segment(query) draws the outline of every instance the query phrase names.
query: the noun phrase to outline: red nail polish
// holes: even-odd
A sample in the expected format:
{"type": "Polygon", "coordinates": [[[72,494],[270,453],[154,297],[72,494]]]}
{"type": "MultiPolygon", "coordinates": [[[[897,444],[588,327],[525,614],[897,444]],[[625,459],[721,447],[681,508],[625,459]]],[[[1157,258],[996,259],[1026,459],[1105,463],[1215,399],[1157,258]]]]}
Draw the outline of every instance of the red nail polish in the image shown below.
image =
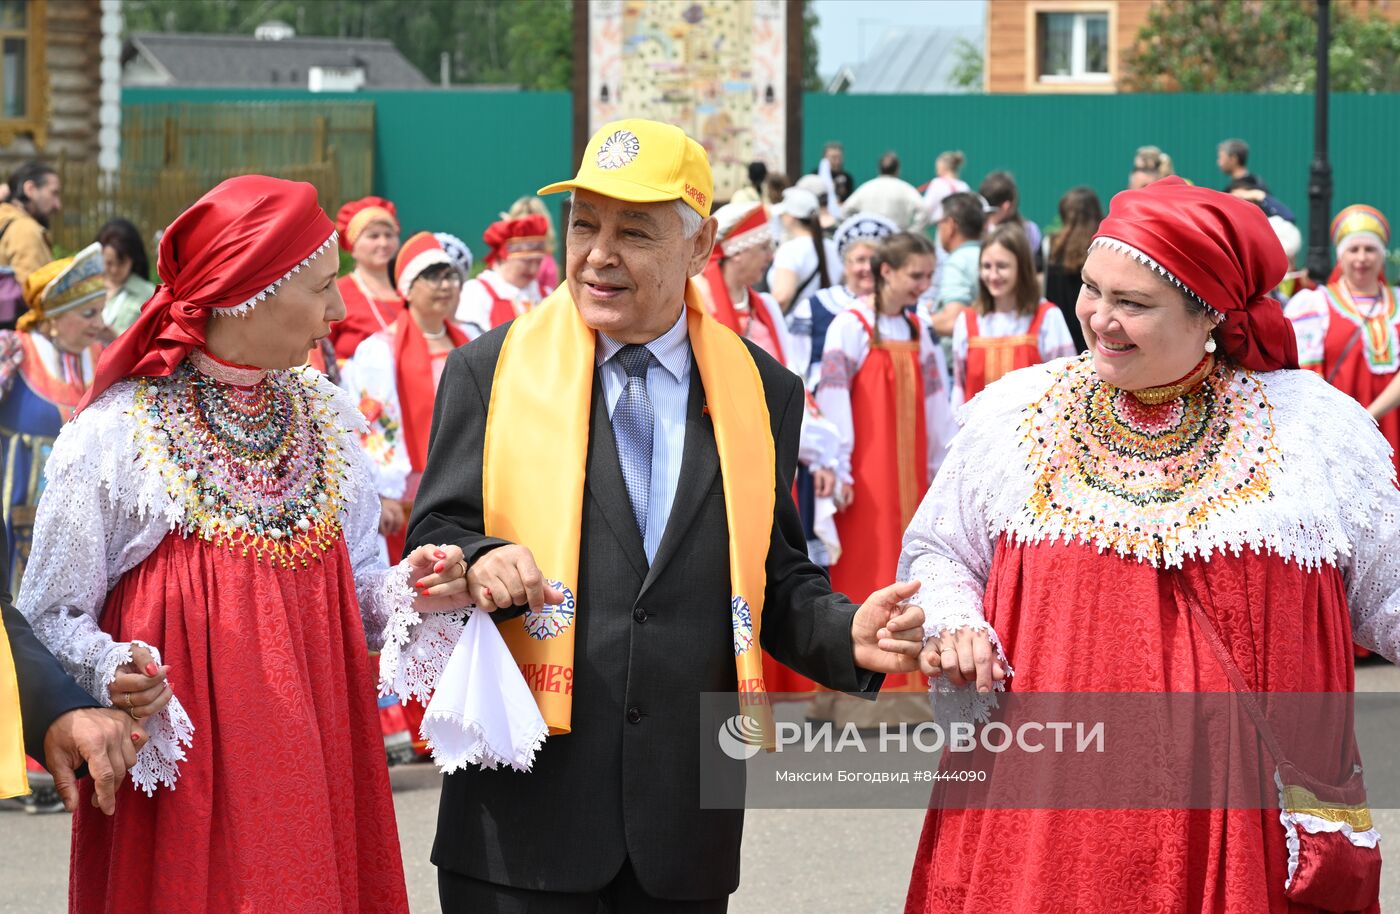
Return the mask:
{"type": "Polygon", "coordinates": [[[159,670],[158,666],[152,661],[147,664],[145,668],[146,676],[153,677],[158,674],[159,670]]]}
{"type": "Polygon", "coordinates": [[[435,573],[441,573],[444,571],[445,565],[443,562],[438,562],[434,567],[435,573]]]}
{"type": "Polygon", "coordinates": [[[446,554],[441,550],[435,550],[433,554],[435,558],[440,559],[446,559],[446,554]]]}
{"type": "Polygon", "coordinates": [[[490,588],[484,588],[483,590],[484,594],[487,599],[492,599],[492,592],[490,588]]]}
{"type": "Polygon", "coordinates": [[[131,737],[133,743],[140,743],[140,733],[132,732],[131,737]]]}

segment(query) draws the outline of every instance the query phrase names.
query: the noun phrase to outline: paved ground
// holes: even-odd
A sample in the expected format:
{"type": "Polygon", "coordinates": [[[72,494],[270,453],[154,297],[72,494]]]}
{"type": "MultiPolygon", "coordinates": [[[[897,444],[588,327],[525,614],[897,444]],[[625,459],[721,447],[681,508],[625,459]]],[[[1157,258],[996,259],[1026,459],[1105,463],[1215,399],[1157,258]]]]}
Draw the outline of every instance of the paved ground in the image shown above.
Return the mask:
{"type": "MultiPolygon", "coordinates": [[[[916,810],[752,810],[747,815],[743,859],[743,884],[730,905],[733,914],[802,914],[809,912],[864,914],[900,910],[923,814],[916,810]]],[[[0,914],[47,914],[65,909],[69,824],[65,815],[35,817],[0,812],[0,914]]],[[[435,873],[428,859],[436,818],[438,777],[429,766],[392,769],[396,808],[412,907],[419,914],[437,912],[435,873]]],[[[1358,687],[1364,691],[1400,692],[1400,670],[1389,666],[1365,666],[1358,671],[1358,687]]],[[[1383,878],[1382,911],[1400,911],[1400,864],[1393,855],[1383,878]]],[[[1400,835],[1400,810],[1376,810],[1379,828],[1393,841],[1400,835]]]]}

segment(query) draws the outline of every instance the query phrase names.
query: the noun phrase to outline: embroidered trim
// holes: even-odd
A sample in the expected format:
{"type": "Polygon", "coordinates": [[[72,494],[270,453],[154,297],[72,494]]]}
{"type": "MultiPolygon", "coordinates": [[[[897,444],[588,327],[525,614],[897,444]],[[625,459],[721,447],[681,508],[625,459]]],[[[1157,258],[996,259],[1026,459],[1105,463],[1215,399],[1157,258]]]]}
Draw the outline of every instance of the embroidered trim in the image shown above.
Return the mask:
{"type": "Polygon", "coordinates": [[[193,349],[189,357],[190,361],[200,373],[222,383],[244,387],[251,386],[264,380],[269,372],[265,369],[235,365],[222,361],[200,349],[193,349]]]}
{"type": "Polygon", "coordinates": [[[333,231],[327,239],[298,264],[294,266],[285,274],[265,289],[239,305],[226,307],[211,308],[210,314],[215,317],[244,316],[256,305],[277,292],[280,287],[302,268],[310,265],[311,261],[326,251],[336,247],[338,240],[338,232],[333,231]]]}
{"type": "Polygon", "coordinates": [[[1100,247],[1107,247],[1124,254],[1145,265],[1182,291],[1194,302],[1206,311],[1214,322],[1218,323],[1224,320],[1224,314],[1207,303],[1194,291],[1154,259],[1142,251],[1123,241],[1106,236],[1099,236],[1090,243],[1090,250],[1100,247]]]}

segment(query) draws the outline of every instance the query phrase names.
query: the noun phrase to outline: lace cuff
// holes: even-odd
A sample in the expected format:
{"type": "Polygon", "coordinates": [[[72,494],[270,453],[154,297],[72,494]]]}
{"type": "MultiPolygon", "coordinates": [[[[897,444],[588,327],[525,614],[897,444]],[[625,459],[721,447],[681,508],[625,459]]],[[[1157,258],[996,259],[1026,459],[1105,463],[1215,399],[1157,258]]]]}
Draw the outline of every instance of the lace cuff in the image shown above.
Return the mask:
{"type": "Polygon", "coordinates": [[[961,618],[928,619],[924,628],[924,645],[947,634],[966,630],[986,633],[1005,672],[1006,679],[992,682],[992,692],[977,693],[975,684],[954,686],[941,676],[930,678],[930,695],[935,715],[940,724],[961,721],[976,723],[989,723],[991,713],[998,705],[996,694],[1003,691],[1015,672],[1008,661],[997,633],[983,618],[973,619],[965,615],[961,618]]]}
{"type": "Polygon", "coordinates": [[[464,619],[460,612],[420,614],[413,607],[413,596],[407,584],[407,562],[403,562],[392,571],[402,570],[402,587],[408,599],[394,602],[383,629],[383,643],[380,649],[379,695],[384,696],[397,696],[400,701],[417,700],[426,705],[463,631],[464,619]]]}
{"type": "Polygon", "coordinates": [[[356,575],[356,588],[369,649],[388,651],[390,631],[396,623],[403,626],[403,620],[416,618],[418,614],[412,609],[416,596],[409,584],[409,563],[405,560],[394,566],[361,573],[356,575]]]}
{"type": "MultiPolygon", "coordinates": [[[[186,759],[186,749],[192,746],[194,724],[178,699],[173,695],[162,711],[141,722],[148,736],[147,742],[138,753],[136,765],[129,772],[134,786],[149,796],[161,785],[173,790],[179,775],[178,763],[186,759]]],[[[106,707],[114,707],[109,690],[120,666],[132,661],[132,647],[138,645],[147,649],[157,664],[161,664],[161,655],[158,649],[142,641],[134,640],[127,644],[116,643],[104,658],[99,669],[102,687],[96,695],[106,707]]]]}

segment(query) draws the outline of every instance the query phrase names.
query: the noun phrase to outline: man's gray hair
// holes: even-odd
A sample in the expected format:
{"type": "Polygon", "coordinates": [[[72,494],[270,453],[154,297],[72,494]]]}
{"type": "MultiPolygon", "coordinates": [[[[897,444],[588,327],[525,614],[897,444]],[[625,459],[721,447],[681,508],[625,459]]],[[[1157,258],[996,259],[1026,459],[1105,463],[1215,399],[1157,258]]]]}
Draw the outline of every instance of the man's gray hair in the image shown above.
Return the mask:
{"type": "Polygon", "coordinates": [[[702,228],[705,219],[697,211],[680,199],[672,200],[672,202],[681,221],[684,237],[688,239],[694,238],[702,228]]]}
{"type": "MultiPolygon", "coordinates": [[[[704,223],[704,217],[679,198],[671,201],[676,212],[681,222],[684,238],[689,239],[694,238],[700,231],[704,223]]],[[[575,196],[571,190],[569,198],[570,209],[573,205],[575,196]]]]}

